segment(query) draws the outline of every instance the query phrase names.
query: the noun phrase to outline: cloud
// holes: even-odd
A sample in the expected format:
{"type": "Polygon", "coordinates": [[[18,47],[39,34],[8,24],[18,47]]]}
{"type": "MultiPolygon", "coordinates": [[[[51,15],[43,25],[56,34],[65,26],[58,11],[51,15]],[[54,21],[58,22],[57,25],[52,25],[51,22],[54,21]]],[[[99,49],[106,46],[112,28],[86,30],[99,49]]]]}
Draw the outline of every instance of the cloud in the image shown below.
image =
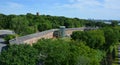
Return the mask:
{"type": "Polygon", "coordinates": [[[8,2],[6,6],[6,7],[11,8],[22,8],[23,6],[23,5],[18,3],[12,2],[8,2]]]}
{"type": "Polygon", "coordinates": [[[4,3],[0,4],[0,11],[1,13],[10,14],[16,13],[16,15],[19,11],[19,14],[21,10],[22,11],[24,7],[24,5],[14,2],[2,2],[4,3]]]}
{"type": "Polygon", "coordinates": [[[97,7],[103,6],[102,3],[96,0],[69,0],[70,4],[64,4],[63,7],[67,7],[71,8],[69,7],[74,8],[89,8],[89,7],[93,8],[99,6],[97,7]]]}
{"type": "Polygon", "coordinates": [[[114,9],[120,9],[120,5],[119,7],[120,3],[120,0],[105,0],[104,6],[105,8],[114,9]]]}
{"type": "Polygon", "coordinates": [[[65,11],[67,13],[64,13],[64,15],[75,16],[75,17],[84,18],[90,18],[105,19],[119,19],[120,15],[119,16],[120,10],[120,6],[119,8],[120,0],[69,0],[69,3],[61,4],[63,5],[58,5],[57,9],[58,7],[59,11],[61,8],[61,11],[65,11]]]}
{"type": "MultiPolygon", "coordinates": [[[[0,9],[4,10],[11,10],[9,11],[14,10],[25,8],[24,7],[24,5],[14,2],[5,2],[1,4],[0,5],[0,9]]],[[[1,11],[2,10],[0,10],[0,11],[1,11]]]]}
{"type": "Polygon", "coordinates": [[[95,8],[104,8],[108,9],[106,8],[111,9],[120,9],[119,4],[120,6],[120,0],[103,0],[103,3],[102,0],[70,0],[68,1],[71,3],[62,5],[62,7],[75,8],[85,8],[83,9],[88,8],[92,8],[90,9],[95,8]]]}

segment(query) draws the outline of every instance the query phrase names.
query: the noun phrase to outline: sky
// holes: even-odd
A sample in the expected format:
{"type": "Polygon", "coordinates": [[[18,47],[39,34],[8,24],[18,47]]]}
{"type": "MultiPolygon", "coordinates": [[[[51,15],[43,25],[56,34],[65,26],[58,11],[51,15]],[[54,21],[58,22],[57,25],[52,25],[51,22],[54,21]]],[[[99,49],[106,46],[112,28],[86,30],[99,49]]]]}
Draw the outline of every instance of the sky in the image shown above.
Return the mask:
{"type": "Polygon", "coordinates": [[[36,14],[34,13],[39,12],[42,16],[43,14],[46,15],[59,16],[63,16],[73,18],[77,17],[75,18],[88,19],[105,19],[110,20],[108,19],[116,20],[120,20],[120,0],[0,0],[0,13],[7,14],[7,15],[10,14],[24,14],[29,13],[36,14]]]}

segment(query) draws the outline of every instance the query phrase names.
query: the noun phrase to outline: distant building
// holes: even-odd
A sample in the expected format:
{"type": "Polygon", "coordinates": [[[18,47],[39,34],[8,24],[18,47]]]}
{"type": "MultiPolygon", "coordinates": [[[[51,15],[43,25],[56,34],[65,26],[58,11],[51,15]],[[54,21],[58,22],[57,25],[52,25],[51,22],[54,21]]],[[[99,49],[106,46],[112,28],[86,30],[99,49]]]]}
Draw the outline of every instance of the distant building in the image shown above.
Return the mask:
{"type": "Polygon", "coordinates": [[[37,12],[36,15],[39,16],[39,12],[37,12]]]}

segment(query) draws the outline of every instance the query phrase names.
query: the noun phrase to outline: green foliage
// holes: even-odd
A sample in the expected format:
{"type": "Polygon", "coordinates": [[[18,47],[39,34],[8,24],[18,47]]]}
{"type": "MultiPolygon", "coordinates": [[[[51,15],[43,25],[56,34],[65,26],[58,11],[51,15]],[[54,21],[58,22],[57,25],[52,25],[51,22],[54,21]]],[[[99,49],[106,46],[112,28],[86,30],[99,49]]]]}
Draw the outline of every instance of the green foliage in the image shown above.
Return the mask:
{"type": "Polygon", "coordinates": [[[78,58],[78,63],[77,61],[78,65],[80,65],[81,62],[83,65],[100,65],[100,61],[102,60],[105,55],[105,52],[103,52],[99,50],[92,49],[84,44],[83,42],[76,42],[74,44],[76,43],[76,47],[78,51],[77,50],[78,54],[79,54],[77,58],[78,58]],[[85,61],[86,60],[86,62],[82,62],[85,61]]]}
{"type": "Polygon", "coordinates": [[[9,44],[9,40],[10,40],[16,37],[16,35],[6,35],[4,39],[5,39],[6,43],[9,44]]]}
{"type": "Polygon", "coordinates": [[[110,51],[111,48],[111,53],[113,48],[114,50],[114,45],[115,47],[117,43],[118,44],[120,37],[120,31],[119,33],[120,29],[119,27],[106,27],[104,28],[103,28],[100,30],[87,31],[83,32],[84,31],[79,31],[73,32],[71,36],[73,38],[71,39],[83,41],[87,43],[85,44],[94,49],[99,49],[107,51],[110,51]]]}
{"type": "Polygon", "coordinates": [[[105,23],[101,21],[102,22],[96,22],[96,24],[95,22],[96,26],[101,27],[105,27],[107,25],[105,23]]]}
{"type": "Polygon", "coordinates": [[[119,37],[120,33],[118,29],[114,28],[110,27],[112,28],[108,27],[106,28],[101,29],[104,31],[105,43],[104,47],[105,45],[104,49],[109,52],[113,52],[111,51],[113,50],[115,45],[118,44],[119,40],[119,37]]]}
{"type": "Polygon", "coordinates": [[[67,28],[76,27],[80,27],[85,26],[86,22],[89,22],[89,20],[74,18],[67,18],[62,16],[58,16],[57,18],[57,16],[43,15],[38,16],[30,13],[25,14],[27,15],[8,15],[0,14],[0,29],[10,29],[15,31],[15,33],[19,34],[21,37],[21,35],[25,35],[33,33],[40,31],[42,31],[54,28],[58,28],[60,26],[66,26],[67,28]]]}
{"type": "Polygon", "coordinates": [[[98,49],[102,47],[105,42],[105,40],[104,36],[103,31],[99,30],[96,30],[92,31],[88,31],[82,32],[84,31],[79,31],[73,32],[72,36],[71,34],[72,39],[76,40],[80,40],[86,42],[86,46],[87,45],[92,48],[98,49]]]}
{"type": "Polygon", "coordinates": [[[82,32],[84,31],[79,31],[73,32],[71,36],[72,38],[72,39],[80,41],[87,42],[85,44],[90,47],[94,49],[98,49],[104,51],[106,51],[106,58],[104,58],[104,60],[107,59],[107,62],[105,61],[103,61],[107,63],[104,64],[110,65],[112,61],[115,57],[116,46],[118,45],[120,38],[120,27],[118,26],[111,27],[110,25],[110,27],[106,27],[102,28],[99,30],[88,31],[82,32]]]}
{"type": "MultiPolygon", "coordinates": [[[[25,35],[33,33],[40,31],[42,31],[53,28],[58,28],[60,26],[66,26],[66,28],[80,27],[84,26],[88,27],[86,26],[91,27],[97,27],[95,26],[102,27],[108,27],[111,25],[107,24],[105,24],[104,21],[100,20],[100,21],[93,20],[89,20],[76,18],[69,18],[61,16],[56,16],[44,15],[40,15],[40,16],[29,13],[25,14],[27,15],[8,15],[0,14],[0,29],[11,29],[15,31],[15,33],[16,33],[20,35],[25,35]]],[[[113,19],[111,26],[114,26],[118,25],[118,21],[114,20],[113,19]]]]}
{"type": "Polygon", "coordinates": [[[95,26],[95,21],[90,20],[88,21],[91,21],[86,23],[86,27],[95,27],[96,25],[95,26]]]}
{"type": "Polygon", "coordinates": [[[66,65],[68,61],[67,61],[69,54],[69,44],[62,40],[42,40],[40,41],[36,44],[33,46],[39,50],[39,54],[41,54],[39,56],[40,60],[43,60],[45,64],[46,65],[66,65]]]}
{"type": "Polygon", "coordinates": [[[9,25],[9,21],[7,21],[6,17],[7,19],[7,16],[3,14],[0,14],[0,29],[5,28],[6,29],[9,25]]]}
{"type": "Polygon", "coordinates": [[[98,50],[96,50],[92,49],[85,45],[81,42],[73,41],[65,41],[60,39],[58,40],[53,40],[49,39],[47,40],[40,40],[37,44],[33,45],[35,48],[39,50],[39,59],[43,61],[45,65],[82,65],[80,64],[85,65],[100,65],[100,61],[103,59],[104,55],[104,53],[98,50]]]}
{"type": "Polygon", "coordinates": [[[36,65],[38,60],[38,51],[34,48],[29,45],[26,45],[22,44],[20,45],[10,45],[7,50],[6,50],[2,52],[1,51],[0,58],[0,64],[3,65],[36,65]]]}
{"type": "Polygon", "coordinates": [[[17,16],[19,17],[14,17],[11,21],[10,28],[12,29],[17,33],[21,35],[26,35],[23,33],[27,33],[25,31],[27,28],[28,22],[26,18],[25,17],[17,16]]]}
{"type": "Polygon", "coordinates": [[[111,24],[113,26],[117,26],[118,25],[118,21],[112,21],[111,24]]]}
{"type": "Polygon", "coordinates": [[[41,41],[40,39],[37,43],[32,46],[24,44],[16,45],[9,45],[7,50],[2,51],[0,55],[0,64],[5,65],[32,65],[41,64],[43,63],[45,65],[100,65],[101,60],[102,60],[105,55],[105,53],[99,50],[92,49],[84,44],[84,42],[73,41],[69,40],[57,39],[45,39],[47,40],[42,39],[41,41]]]}
{"type": "Polygon", "coordinates": [[[48,30],[52,28],[52,23],[51,25],[50,21],[47,20],[46,22],[42,23],[41,22],[38,26],[38,30],[41,31],[48,30]]]}

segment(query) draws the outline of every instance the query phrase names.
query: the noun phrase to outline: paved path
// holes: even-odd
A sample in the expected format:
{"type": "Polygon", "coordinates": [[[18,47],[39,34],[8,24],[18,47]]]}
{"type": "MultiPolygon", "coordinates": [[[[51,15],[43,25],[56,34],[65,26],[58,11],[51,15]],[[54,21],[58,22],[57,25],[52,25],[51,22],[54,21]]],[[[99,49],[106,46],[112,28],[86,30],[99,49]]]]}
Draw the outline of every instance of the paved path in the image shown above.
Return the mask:
{"type": "Polygon", "coordinates": [[[0,53],[2,51],[3,47],[7,46],[6,45],[4,42],[6,41],[2,38],[0,38],[0,53]]]}
{"type": "Polygon", "coordinates": [[[9,35],[14,35],[16,33],[14,31],[8,30],[0,30],[0,53],[7,45],[6,46],[4,38],[5,36],[11,34],[9,35]]]}
{"type": "Polygon", "coordinates": [[[4,46],[5,48],[6,44],[4,44],[0,43],[0,53],[2,50],[4,46]]]}

